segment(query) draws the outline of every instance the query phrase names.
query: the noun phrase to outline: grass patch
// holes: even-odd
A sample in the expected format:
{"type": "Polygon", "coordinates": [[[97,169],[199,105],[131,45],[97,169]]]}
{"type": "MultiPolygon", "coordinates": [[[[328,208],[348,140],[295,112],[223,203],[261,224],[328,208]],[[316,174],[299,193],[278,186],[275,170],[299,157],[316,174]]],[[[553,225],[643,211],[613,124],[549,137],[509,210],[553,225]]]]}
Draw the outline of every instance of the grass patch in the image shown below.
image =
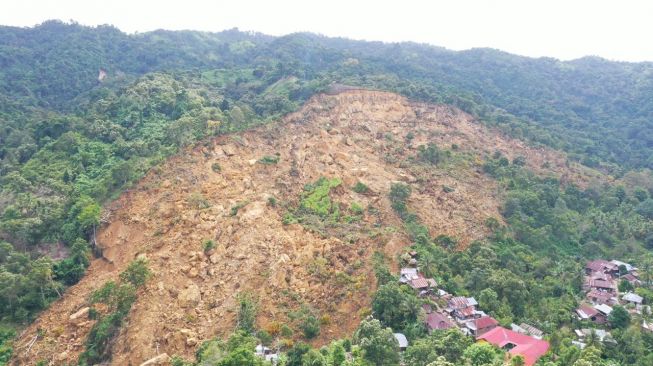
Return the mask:
{"type": "Polygon", "coordinates": [[[274,165],[278,163],[280,159],[279,156],[273,155],[267,155],[262,158],[258,160],[258,164],[259,163],[266,165],[274,165]]]}

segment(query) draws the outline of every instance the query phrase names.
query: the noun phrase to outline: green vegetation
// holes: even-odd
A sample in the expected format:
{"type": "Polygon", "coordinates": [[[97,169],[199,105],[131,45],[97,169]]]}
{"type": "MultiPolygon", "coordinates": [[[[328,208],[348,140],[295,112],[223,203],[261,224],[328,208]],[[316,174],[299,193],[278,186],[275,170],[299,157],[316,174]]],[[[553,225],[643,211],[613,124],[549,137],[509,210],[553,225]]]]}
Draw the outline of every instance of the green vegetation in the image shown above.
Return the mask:
{"type": "MultiPolygon", "coordinates": [[[[567,151],[571,159],[625,178],[636,169],[653,168],[653,79],[641,76],[653,72],[652,63],[617,63],[591,57],[565,62],[545,58],[531,59],[484,48],[458,52],[417,44],[380,44],[302,34],[274,37],[234,30],[217,33],[159,31],[129,35],[109,26],[91,28],[52,20],[33,28],[0,27],[0,239],[0,323],[24,325],[84,275],[97,229],[103,221],[102,205],[130,186],[167,157],[206,138],[266,123],[295,109],[311,95],[337,83],[398,92],[415,100],[452,104],[515,137],[567,151]],[[68,256],[56,262],[41,254],[53,245],[66,249],[68,256]],[[98,67],[110,75],[101,83],[97,81],[98,67]]],[[[390,195],[393,209],[399,214],[428,275],[434,276],[450,292],[473,295],[502,323],[528,321],[551,334],[554,358],[542,361],[557,365],[653,365],[653,341],[619,311],[611,319],[617,347],[590,346],[581,352],[570,344],[571,314],[580,288],[579,263],[588,258],[607,257],[631,261],[641,269],[643,279],[650,284],[653,242],[653,183],[645,181],[632,186],[593,184],[583,188],[526,172],[523,157],[511,161],[499,154],[488,158],[483,170],[498,180],[506,199],[502,212],[507,226],[488,218],[491,237],[457,253],[455,237],[433,236],[409,207],[410,186],[394,184],[390,195]]],[[[414,300],[400,300],[382,255],[375,255],[374,267],[381,289],[376,301],[406,305],[396,315],[377,309],[376,313],[417,340],[406,353],[419,356],[416,347],[425,344],[426,360],[438,365],[486,363],[491,357],[488,349],[466,345],[451,332],[423,337],[413,314],[414,300]]],[[[93,302],[107,303],[110,313],[90,312],[99,319],[87,341],[84,359],[91,364],[109,358],[110,340],[119,329],[147,275],[143,264],[137,264],[117,283],[109,283],[93,295],[93,302]]],[[[323,178],[307,186],[298,205],[284,215],[285,223],[296,222],[324,234],[329,230],[349,240],[363,213],[355,204],[339,206],[330,196],[341,181],[323,178]]],[[[380,354],[390,364],[397,358],[383,338],[369,336],[352,347],[337,343],[321,353],[299,343],[287,353],[289,365],[332,363],[342,355],[340,346],[352,352],[352,363],[374,362],[380,354]]],[[[201,364],[255,364],[251,335],[236,334],[227,343],[213,342],[197,355],[201,364]]],[[[414,158],[422,169],[445,166],[457,155],[427,143],[414,158]]],[[[0,364],[10,351],[11,330],[0,333],[0,364]]],[[[188,204],[197,209],[210,208],[210,202],[197,192],[188,196],[188,204]]],[[[370,188],[359,182],[351,189],[367,195],[370,188]]],[[[261,164],[277,164],[278,156],[262,157],[261,164]]],[[[653,301],[652,291],[636,289],[649,302],[653,301]]],[[[245,203],[239,203],[230,210],[234,216],[245,203]]],[[[253,331],[253,322],[245,321],[247,333],[253,331]]],[[[219,173],[219,163],[210,168],[219,173]]],[[[405,138],[412,144],[414,133],[405,138]]]]}
{"type": "Polygon", "coordinates": [[[79,365],[91,365],[110,360],[113,340],[118,333],[133,304],[137,298],[137,290],[144,285],[150,274],[145,260],[140,259],[132,262],[125,271],[120,274],[120,283],[108,282],[101,288],[97,290],[91,295],[90,302],[91,306],[101,302],[108,309],[101,314],[93,307],[89,312],[89,318],[96,318],[97,322],[93,326],[86,340],[84,352],[80,356],[79,365]]]}
{"type": "Polygon", "coordinates": [[[361,182],[357,182],[355,186],[352,188],[355,192],[360,194],[364,194],[369,192],[369,187],[363,183],[361,182]]]}
{"type": "Polygon", "coordinates": [[[203,251],[205,252],[205,253],[210,251],[215,248],[216,245],[214,241],[209,239],[206,239],[202,244],[203,251]]]}
{"type": "Polygon", "coordinates": [[[266,165],[273,165],[278,163],[280,158],[278,157],[280,156],[272,155],[267,155],[257,161],[260,163],[266,165]]]}
{"type": "Polygon", "coordinates": [[[339,209],[337,205],[332,202],[329,196],[330,190],[338,186],[343,182],[337,178],[330,179],[322,177],[313,184],[307,184],[304,188],[304,193],[299,205],[300,209],[305,210],[311,213],[324,217],[330,216],[336,219],[339,217],[339,209]]]}
{"type": "Polygon", "coordinates": [[[238,311],[237,328],[242,331],[248,334],[254,334],[256,327],[256,317],[258,310],[258,303],[252,294],[246,293],[242,293],[238,295],[238,299],[239,307],[238,311]]]}

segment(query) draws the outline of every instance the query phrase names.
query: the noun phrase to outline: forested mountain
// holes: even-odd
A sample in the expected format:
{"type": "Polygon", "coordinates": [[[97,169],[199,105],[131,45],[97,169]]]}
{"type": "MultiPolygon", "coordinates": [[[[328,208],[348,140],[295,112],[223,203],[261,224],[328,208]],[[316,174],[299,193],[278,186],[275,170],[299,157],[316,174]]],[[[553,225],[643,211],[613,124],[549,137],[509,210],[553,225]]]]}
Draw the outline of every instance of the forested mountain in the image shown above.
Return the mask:
{"type": "MultiPolygon", "coordinates": [[[[273,122],[298,108],[314,94],[331,90],[334,85],[396,92],[416,102],[443,103],[459,108],[486,125],[536,147],[566,151],[569,171],[593,172],[592,178],[573,179],[567,174],[541,176],[531,170],[550,169],[548,160],[539,166],[524,164],[525,157],[500,154],[464,155],[456,143],[424,144],[415,157],[397,153],[410,147],[413,136],[398,139],[386,133],[386,163],[452,172],[446,161],[454,161],[495,181],[502,195],[501,213],[503,222],[489,220],[487,246],[472,245],[472,252],[455,251],[456,239],[430,232],[403,204],[397,212],[413,247],[431,262],[427,270],[450,290],[473,295],[493,288],[493,308],[501,321],[534,320],[549,332],[570,325],[569,312],[577,303],[579,278],[556,279],[562,272],[579,271],[578,262],[589,258],[606,257],[628,259],[639,265],[649,264],[653,240],[653,180],[648,169],[653,169],[653,63],[624,63],[589,57],[571,61],[522,57],[487,48],[456,52],[424,44],[367,42],[302,33],[278,37],[234,30],[217,33],[162,30],[128,35],[111,26],[88,27],[53,20],[31,28],[0,27],[0,289],[0,321],[9,328],[26,325],[70,286],[80,280],[94,255],[102,255],[95,242],[97,230],[108,221],[101,209],[150,171],[187,146],[208,144],[210,138],[273,122]],[[518,295],[498,280],[502,275],[522,290],[518,295]],[[462,272],[461,264],[480,268],[474,272],[462,272]],[[563,308],[565,313],[546,313],[550,307],[563,308]],[[545,280],[545,288],[532,289],[545,280]]],[[[613,359],[625,366],[635,356],[653,358],[640,348],[615,351],[613,359]]],[[[0,327],[0,363],[11,350],[1,345],[14,332],[0,327]]],[[[571,361],[579,358],[563,340],[558,340],[571,361]]],[[[263,158],[263,164],[277,164],[274,155],[263,158]]],[[[389,192],[376,192],[386,199],[389,192]]]]}
{"type": "Polygon", "coordinates": [[[142,34],[127,35],[110,26],[91,28],[51,21],[28,29],[4,27],[0,30],[1,59],[0,90],[10,99],[59,110],[73,107],[75,98],[95,87],[98,68],[104,68],[112,75],[136,76],[160,70],[200,70],[238,67],[258,70],[257,75],[269,78],[294,75],[304,82],[319,80],[330,82],[339,81],[379,88],[391,88],[418,99],[454,102],[465,110],[479,114],[489,122],[502,126],[514,133],[576,153],[587,165],[603,161],[629,167],[651,167],[652,135],[653,63],[618,63],[592,57],[566,62],[544,58],[536,59],[521,57],[490,49],[479,49],[457,52],[420,44],[388,44],[328,38],[311,34],[294,34],[277,38],[234,30],[217,33],[156,31],[142,34]]]}

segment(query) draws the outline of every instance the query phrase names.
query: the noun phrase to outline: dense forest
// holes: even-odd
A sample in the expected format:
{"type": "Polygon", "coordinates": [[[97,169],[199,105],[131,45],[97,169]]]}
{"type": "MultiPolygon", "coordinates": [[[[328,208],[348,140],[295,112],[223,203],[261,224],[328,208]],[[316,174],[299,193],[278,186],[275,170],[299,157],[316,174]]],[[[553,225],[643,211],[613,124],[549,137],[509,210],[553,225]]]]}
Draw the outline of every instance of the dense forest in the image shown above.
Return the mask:
{"type": "MultiPolygon", "coordinates": [[[[346,40],[301,33],[281,37],[231,30],[218,33],[156,31],[130,35],[110,26],[88,27],[51,20],[33,28],[0,27],[0,289],[0,363],[12,351],[8,345],[16,327],[25,324],[83,275],[93,253],[95,229],[103,222],[101,207],[167,157],[210,136],[237,131],[272,120],[295,109],[310,96],[336,83],[397,92],[415,100],[452,104],[511,135],[568,152],[570,158],[619,178],[653,167],[653,63],[616,63],[593,57],[564,62],[549,58],[531,59],[489,49],[455,52],[427,45],[408,43],[392,44],[346,40]]],[[[408,207],[397,206],[413,236],[415,250],[430,261],[426,270],[452,291],[479,297],[502,323],[526,319],[552,333],[571,324],[570,312],[577,303],[580,278],[560,276],[561,272],[580,274],[582,259],[603,256],[628,259],[641,266],[649,263],[653,242],[653,184],[645,179],[619,186],[581,188],[534,176],[519,164],[499,155],[487,158],[484,172],[499,181],[507,196],[503,211],[508,227],[492,226],[495,232],[485,245],[473,245],[468,252],[457,252],[443,244],[443,239],[420,236],[419,219],[404,212],[408,207]]],[[[616,337],[632,337],[618,344],[638,344],[638,349],[597,350],[593,355],[625,365],[651,363],[652,337],[619,329],[616,337]]],[[[427,337],[417,325],[409,303],[405,317],[382,322],[428,344],[439,344],[452,334],[427,337]]],[[[564,341],[567,334],[562,331],[553,349],[564,361],[550,359],[560,365],[572,365],[581,357],[564,341]]],[[[297,352],[319,359],[352,348],[348,339],[319,352],[301,344],[297,352]]],[[[444,365],[460,362],[465,347],[456,354],[433,354],[429,361],[444,365]]],[[[234,334],[235,344],[220,345],[237,351],[252,343],[250,334],[234,334]]],[[[363,324],[355,338],[366,332],[383,332],[378,323],[363,324]]],[[[642,292],[650,304],[653,294],[642,292]]]]}

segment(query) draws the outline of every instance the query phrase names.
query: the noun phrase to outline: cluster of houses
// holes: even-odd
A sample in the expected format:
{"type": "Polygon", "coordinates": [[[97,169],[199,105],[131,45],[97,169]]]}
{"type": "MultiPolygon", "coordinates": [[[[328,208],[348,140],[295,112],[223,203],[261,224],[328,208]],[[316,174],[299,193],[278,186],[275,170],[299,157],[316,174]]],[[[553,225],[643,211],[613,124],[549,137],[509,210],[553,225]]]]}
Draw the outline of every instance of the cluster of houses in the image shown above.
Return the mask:
{"type": "MultiPolygon", "coordinates": [[[[512,324],[510,329],[501,327],[498,321],[478,308],[478,302],[472,297],[455,296],[437,287],[437,283],[434,279],[425,277],[417,268],[417,253],[409,252],[408,267],[401,268],[399,281],[413,289],[420,297],[430,299],[433,305],[426,304],[422,307],[426,315],[424,324],[429,332],[457,328],[467,335],[475,337],[477,341],[490,343],[506,351],[511,355],[520,355],[524,358],[526,366],[531,366],[549,350],[549,342],[542,340],[544,332],[532,326],[524,323],[518,325],[512,324]]],[[[404,343],[404,348],[408,346],[406,339],[402,334],[397,333],[395,336],[400,344],[404,343]]]]}
{"type": "MultiPolygon", "coordinates": [[[[584,275],[583,288],[585,295],[584,300],[575,311],[577,318],[599,326],[606,324],[614,305],[623,305],[630,313],[637,314],[650,313],[650,307],[643,304],[643,298],[632,291],[620,293],[619,288],[619,282],[623,281],[627,282],[634,288],[642,285],[636,268],[627,263],[616,260],[607,261],[602,259],[587,262],[584,275]]],[[[609,332],[599,329],[576,329],[576,333],[580,340],[574,343],[581,347],[585,347],[583,340],[593,332],[601,342],[613,342],[609,332]]],[[[645,330],[648,325],[645,321],[642,326],[645,330]]]]}

